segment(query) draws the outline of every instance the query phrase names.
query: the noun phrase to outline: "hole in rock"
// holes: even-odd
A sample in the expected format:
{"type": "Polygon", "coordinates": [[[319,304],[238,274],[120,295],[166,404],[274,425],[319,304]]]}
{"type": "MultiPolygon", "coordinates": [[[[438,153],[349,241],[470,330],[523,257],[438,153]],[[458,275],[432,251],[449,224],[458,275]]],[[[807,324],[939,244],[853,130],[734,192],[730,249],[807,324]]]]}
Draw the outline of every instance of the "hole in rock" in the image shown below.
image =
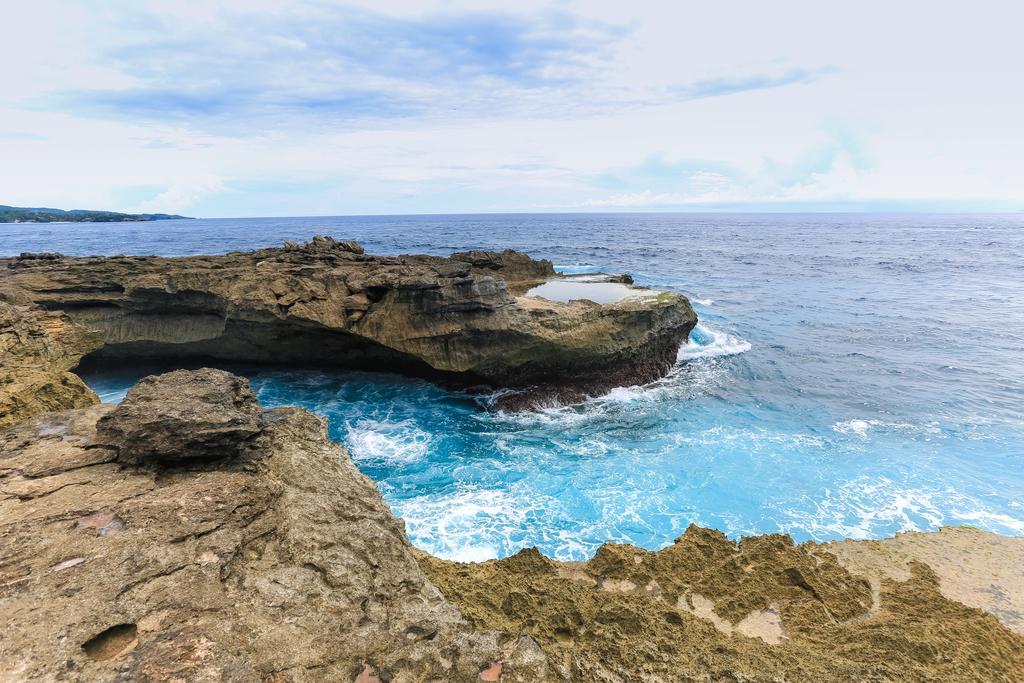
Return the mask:
{"type": "Polygon", "coordinates": [[[82,648],[90,659],[101,661],[109,660],[121,654],[130,648],[136,642],[138,631],[136,624],[118,624],[103,631],[84,643],[82,648]]]}

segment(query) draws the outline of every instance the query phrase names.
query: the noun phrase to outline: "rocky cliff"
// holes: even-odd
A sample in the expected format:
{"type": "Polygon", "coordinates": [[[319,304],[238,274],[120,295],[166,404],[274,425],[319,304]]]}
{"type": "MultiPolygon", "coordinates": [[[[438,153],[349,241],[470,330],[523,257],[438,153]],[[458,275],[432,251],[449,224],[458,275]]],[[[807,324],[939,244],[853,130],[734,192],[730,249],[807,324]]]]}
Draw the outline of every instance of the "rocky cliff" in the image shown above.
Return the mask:
{"type": "Polygon", "coordinates": [[[70,369],[76,366],[83,355],[95,350],[102,345],[102,336],[78,326],[62,313],[46,311],[33,306],[29,299],[7,292],[7,302],[0,291],[0,429],[23,419],[42,412],[92,405],[99,399],[70,369]]]}
{"type": "Polygon", "coordinates": [[[504,680],[535,681],[547,677],[545,658],[533,641],[470,626],[420,571],[401,522],[392,515],[373,483],[356,470],[343,448],[327,439],[323,420],[301,409],[261,410],[244,380],[217,370],[172,373],[140,382],[119,407],[102,406],[37,416],[0,435],[0,653],[0,680],[158,681],[475,681],[500,661],[504,680]]]}
{"type": "Polygon", "coordinates": [[[504,406],[527,407],[554,398],[572,400],[617,386],[648,382],[666,373],[697,319],[688,301],[680,295],[654,292],[605,306],[582,300],[562,303],[523,295],[529,287],[555,275],[552,264],[514,252],[464,252],[445,258],[426,256],[375,257],[364,254],[361,245],[319,236],[307,244],[218,256],[73,258],[30,254],[0,262],[0,287],[19,292],[46,311],[62,311],[82,327],[102,331],[104,345],[95,357],[120,360],[135,358],[193,358],[383,369],[428,376],[466,386],[480,384],[511,389],[502,398],[504,406]]]}
{"type": "Polygon", "coordinates": [[[1020,571],[1024,542],[966,529],[902,536],[892,541],[797,545],[780,535],[730,541],[717,532],[695,527],[660,552],[608,543],[587,564],[557,563],[530,548],[504,560],[467,565],[443,561],[413,549],[373,483],[356,470],[344,449],[327,439],[323,420],[299,408],[260,409],[244,380],[218,370],[175,371],[137,383],[120,406],[100,406],[38,415],[0,433],[0,679],[18,681],[350,681],[365,683],[420,681],[1015,681],[1024,669],[1024,637],[1011,629],[1024,606],[1020,571]]]}
{"type": "Polygon", "coordinates": [[[524,296],[529,287],[552,276],[552,265],[514,252],[470,252],[449,257],[368,257],[357,244],[318,239],[308,244],[215,257],[67,259],[52,253],[7,260],[0,285],[0,681],[350,681],[364,683],[427,681],[1017,681],[1024,667],[1024,541],[964,528],[871,541],[797,545],[781,534],[731,541],[718,532],[694,527],[661,552],[608,543],[586,564],[556,563],[530,548],[503,560],[468,565],[443,561],[414,549],[373,483],[356,469],[344,448],[328,440],[322,419],[297,408],[261,409],[245,381],[221,370],[178,371],[140,381],[119,406],[94,405],[97,397],[69,371],[87,353],[111,360],[197,358],[370,366],[513,387],[518,405],[658,376],[695,320],[686,300],[674,295],[646,295],[603,306],[584,301],[561,303],[524,296]]]}

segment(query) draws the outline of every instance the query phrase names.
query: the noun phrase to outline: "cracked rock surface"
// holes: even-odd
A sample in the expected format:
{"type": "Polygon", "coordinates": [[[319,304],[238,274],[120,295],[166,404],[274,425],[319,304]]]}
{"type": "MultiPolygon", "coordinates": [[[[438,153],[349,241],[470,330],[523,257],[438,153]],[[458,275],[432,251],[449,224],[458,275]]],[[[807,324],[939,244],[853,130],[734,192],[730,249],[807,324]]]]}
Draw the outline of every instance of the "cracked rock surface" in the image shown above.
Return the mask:
{"type": "Polygon", "coordinates": [[[446,258],[431,256],[370,256],[356,243],[319,236],[307,243],[216,256],[40,258],[31,254],[0,260],[0,286],[49,311],[62,311],[86,329],[99,331],[104,342],[98,357],[117,362],[140,358],[170,360],[183,358],[379,369],[421,375],[469,386],[481,384],[512,389],[500,398],[505,408],[531,407],[552,399],[575,400],[616,387],[648,382],[666,374],[697,318],[683,295],[653,292],[604,306],[586,300],[559,302],[523,296],[529,288],[555,275],[553,264],[513,251],[456,253],[446,258]]]}
{"type": "Polygon", "coordinates": [[[102,346],[102,337],[72,322],[66,314],[38,309],[21,293],[0,290],[0,429],[41,412],[88,406],[99,402],[96,394],[69,370],[79,363],[80,357],[102,346]]]}
{"type": "Polygon", "coordinates": [[[297,407],[260,411],[243,381],[219,371],[203,370],[147,378],[121,407],[100,406],[36,416],[0,434],[0,612],[3,624],[0,665],[4,680],[355,681],[474,680],[501,661],[502,680],[537,681],[547,677],[546,660],[532,640],[471,627],[420,571],[400,520],[393,516],[373,483],[358,471],[343,448],[327,439],[323,420],[297,407]],[[225,430],[212,420],[219,412],[232,427],[225,430]]]}

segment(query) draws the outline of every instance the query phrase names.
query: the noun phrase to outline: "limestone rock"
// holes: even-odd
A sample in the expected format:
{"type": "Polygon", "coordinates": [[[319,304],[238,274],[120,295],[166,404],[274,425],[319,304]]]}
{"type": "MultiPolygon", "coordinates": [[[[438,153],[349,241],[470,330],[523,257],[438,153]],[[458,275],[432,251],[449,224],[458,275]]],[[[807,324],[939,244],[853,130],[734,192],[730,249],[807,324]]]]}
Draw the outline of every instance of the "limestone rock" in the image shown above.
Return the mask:
{"type": "Polygon", "coordinates": [[[77,376],[67,371],[77,364],[82,355],[94,350],[102,344],[100,335],[88,332],[61,313],[45,311],[26,304],[27,294],[10,290],[0,291],[0,429],[41,412],[87,406],[99,401],[96,395],[77,376]]]}
{"type": "Polygon", "coordinates": [[[236,362],[268,362],[396,371],[465,386],[488,386],[512,389],[500,395],[502,407],[531,407],[553,400],[575,400],[616,387],[652,381],[668,372],[697,317],[686,298],[676,293],[636,297],[605,306],[583,301],[560,303],[522,296],[528,288],[555,275],[552,264],[514,251],[457,253],[450,256],[367,256],[359,245],[319,235],[308,243],[215,256],[30,259],[0,260],[0,289],[19,288],[31,302],[50,310],[63,310],[80,326],[103,333],[104,345],[97,357],[119,362],[136,358],[179,359],[220,359],[236,362]]]}
{"type": "Polygon", "coordinates": [[[554,274],[553,264],[547,260],[536,260],[523,253],[511,249],[507,249],[501,252],[494,252],[477,250],[465,252],[458,252],[451,255],[451,261],[469,263],[474,269],[494,272],[500,274],[502,278],[512,286],[521,285],[530,285],[543,280],[554,274]]]}
{"type": "Polygon", "coordinates": [[[40,252],[36,253],[32,252],[21,252],[17,258],[19,261],[36,260],[48,260],[53,261],[63,259],[64,255],[58,252],[40,252]]]}
{"type": "Polygon", "coordinates": [[[1016,680],[1024,665],[1024,637],[1004,626],[1019,627],[1021,541],[967,529],[820,546],[777,534],[732,541],[719,532],[694,527],[658,553],[623,544],[607,544],[587,563],[558,563],[528,548],[507,559],[468,565],[443,561],[414,549],[373,483],[356,469],[345,450],[327,438],[325,421],[299,408],[280,408],[262,413],[259,433],[223,432],[217,451],[245,452],[246,457],[200,461],[168,448],[183,441],[172,431],[207,428],[215,413],[251,415],[255,404],[241,379],[203,369],[149,378],[130,392],[129,407],[184,419],[153,418],[138,434],[150,443],[160,444],[177,468],[127,464],[98,427],[120,409],[105,405],[38,415],[0,432],[0,667],[3,680],[127,681],[131,680],[248,681],[470,682],[743,680],[832,681],[861,680],[1016,680]]]}
{"type": "Polygon", "coordinates": [[[152,462],[167,465],[235,457],[250,448],[253,439],[264,427],[262,412],[246,380],[227,372],[208,368],[196,371],[179,371],[144,378],[130,389],[122,403],[97,422],[98,441],[118,450],[118,461],[130,463],[152,462]]]}
{"type": "Polygon", "coordinates": [[[451,563],[420,552],[417,557],[430,579],[477,625],[532,636],[557,672],[569,681],[783,681],[811,683],[853,681],[1016,681],[1024,669],[1024,636],[1010,630],[1022,606],[1020,559],[1024,541],[971,530],[949,530],[881,541],[845,541],[838,545],[796,544],[787,536],[774,534],[731,541],[719,532],[692,526],[674,543],[656,553],[627,544],[606,544],[586,563],[555,563],[530,548],[508,558],[472,564],[451,563]],[[959,551],[937,572],[917,561],[904,568],[908,555],[892,553],[894,543],[913,557],[941,558],[950,550],[959,551]],[[986,605],[991,615],[952,599],[968,586],[977,592],[969,597],[986,605]],[[869,580],[859,574],[866,565],[883,572],[869,580]],[[964,571],[965,558],[977,571],[964,571]],[[886,577],[894,568],[899,578],[886,577]]]}
{"type": "MultiPolygon", "coordinates": [[[[231,681],[477,681],[499,661],[504,682],[551,680],[545,657],[531,640],[471,627],[427,579],[416,562],[402,522],[393,516],[373,483],[356,469],[345,450],[327,438],[325,421],[304,410],[286,407],[268,411],[248,457],[169,469],[121,464],[117,450],[104,444],[96,423],[110,421],[118,410],[110,405],[33,417],[0,434],[0,615],[0,670],[5,680],[127,681],[132,680],[231,681]]],[[[226,378],[203,371],[148,380],[131,395],[130,403],[151,405],[165,415],[204,414],[189,405],[198,400],[229,413],[240,410],[248,415],[251,404],[240,386],[217,392],[209,385],[226,378]]],[[[172,432],[187,426],[174,420],[155,420],[146,426],[149,443],[186,443],[172,432]]],[[[168,458],[189,465],[186,455],[172,456],[168,458]]]]}
{"type": "Polygon", "coordinates": [[[285,248],[292,251],[299,251],[327,253],[334,251],[340,251],[349,252],[355,254],[363,254],[364,252],[362,245],[355,241],[338,241],[329,236],[320,235],[316,235],[308,242],[304,244],[299,244],[292,241],[285,241],[285,248]]]}

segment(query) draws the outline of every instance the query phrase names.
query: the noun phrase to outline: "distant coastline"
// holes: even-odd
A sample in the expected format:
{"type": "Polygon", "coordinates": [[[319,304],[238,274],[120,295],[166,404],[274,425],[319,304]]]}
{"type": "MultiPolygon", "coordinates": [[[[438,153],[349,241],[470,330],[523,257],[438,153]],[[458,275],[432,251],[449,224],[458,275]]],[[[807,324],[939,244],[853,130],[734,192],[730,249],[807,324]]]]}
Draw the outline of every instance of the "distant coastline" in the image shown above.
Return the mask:
{"type": "Polygon", "coordinates": [[[158,213],[131,214],[108,211],[80,210],[65,210],[53,208],[31,208],[0,205],[0,223],[67,223],[90,222],[135,222],[180,219],[186,219],[191,218],[186,216],[158,213]]]}

